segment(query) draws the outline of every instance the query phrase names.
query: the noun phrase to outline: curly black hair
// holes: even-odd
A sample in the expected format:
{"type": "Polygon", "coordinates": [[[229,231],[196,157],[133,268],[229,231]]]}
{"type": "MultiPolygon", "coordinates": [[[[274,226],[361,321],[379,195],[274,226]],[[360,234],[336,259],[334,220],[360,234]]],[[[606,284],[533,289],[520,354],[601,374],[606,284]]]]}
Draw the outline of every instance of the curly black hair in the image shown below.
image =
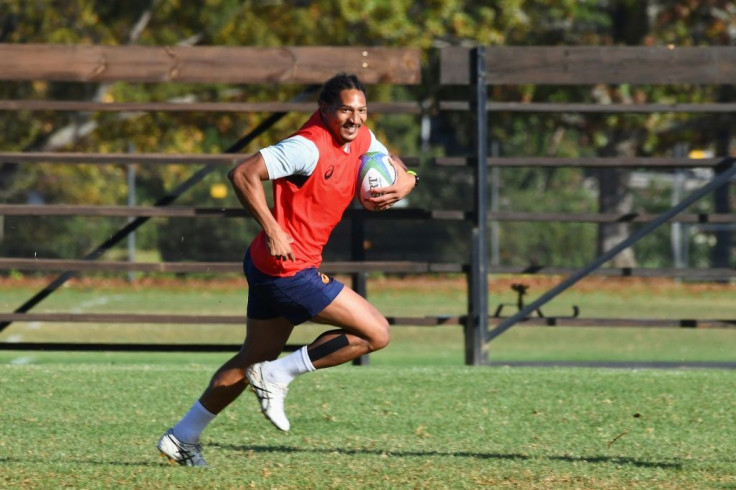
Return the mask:
{"type": "Polygon", "coordinates": [[[318,99],[320,103],[324,102],[329,107],[331,107],[340,100],[340,93],[344,90],[359,90],[365,94],[365,87],[355,74],[339,73],[327,81],[323,86],[318,99]]]}

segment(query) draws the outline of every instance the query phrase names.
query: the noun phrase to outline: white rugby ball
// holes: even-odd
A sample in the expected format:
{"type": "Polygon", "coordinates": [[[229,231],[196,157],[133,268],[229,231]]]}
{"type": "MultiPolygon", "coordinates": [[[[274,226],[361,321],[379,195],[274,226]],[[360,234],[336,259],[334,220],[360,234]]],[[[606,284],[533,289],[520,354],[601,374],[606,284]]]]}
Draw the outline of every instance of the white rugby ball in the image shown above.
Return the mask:
{"type": "Polygon", "coordinates": [[[375,189],[390,186],[396,181],[396,171],[389,155],[379,152],[369,152],[361,156],[361,161],[358,174],[358,188],[357,197],[362,206],[368,210],[375,211],[373,204],[367,201],[368,198],[377,196],[378,194],[374,192],[375,189]]]}

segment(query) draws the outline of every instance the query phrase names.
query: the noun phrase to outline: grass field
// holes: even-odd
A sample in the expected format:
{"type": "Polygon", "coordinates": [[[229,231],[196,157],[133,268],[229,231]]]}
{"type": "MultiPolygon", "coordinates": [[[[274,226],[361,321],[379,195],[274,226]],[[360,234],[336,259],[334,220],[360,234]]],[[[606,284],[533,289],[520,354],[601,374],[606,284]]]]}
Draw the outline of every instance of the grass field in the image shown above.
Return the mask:
{"type": "MultiPolygon", "coordinates": [[[[222,414],[202,437],[210,470],[172,467],[163,463],[154,447],[158,437],[190,407],[226,354],[0,352],[0,487],[15,488],[560,488],[736,488],[736,372],[731,370],[637,370],[633,369],[464,367],[462,334],[458,327],[395,327],[390,347],[372,356],[369,367],[342,366],[301,377],[292,385],[286,408],[293,424],[290,434],[278,433],[260,414],[254,397],[248,393],[222,414]]],[[[492,360],[736,361],[736,330],[555,328],[515,327],[491,344],[492,360]]],[[[692,285],[676,283],[599,281],[575,289],[550,305],[550,314],[576,304],[589,316],[693,317],[734,318],[734,285],[692,285]]],[[[136,284],[78,282],[65,288],[34,311],[150,311],[237,314],[244,309],[244,286],[236,280],[229,283],[199,282],[136,284]]],[[[165,341],[239,343],[244,329],[238,326],[18,324],[0,334],[0,341],[165,341]]],[[[388,315],[458,314],[465,308],[463,281],[414,282],[379,279],[369,282],[369,296],[388,315]]],[[[37,282],[0,280],[0,309],[9,312],[39,288],[37,282]]],[[[515,299],[501,279],[492,285],[492,303],[515,299]]],[[[306,342],[321,328],[303,325],[293,340],[306,342]]],[[[534,283],[532,293],[541,294],[546,284],[534,283]]]]}
{"type": "Polygon", "coordinates": [[[262,418],[250,393],[222,414],[202,438],[210,469],[171,467],[162,463],[154,446],[159,435],[187,409],[211,374],[214,364],[108,364],[49,364],[41,366],[0,365],[3,393],[0,449],[0,484],[10,488],[485,488],[732,488],[736,487],[736,385],[731,371],[633,371],[586,369],[437,368],[341,367],[304,376],[293,384],[286,406],[294,427],[289,434],[280,433],[262,418]]]}

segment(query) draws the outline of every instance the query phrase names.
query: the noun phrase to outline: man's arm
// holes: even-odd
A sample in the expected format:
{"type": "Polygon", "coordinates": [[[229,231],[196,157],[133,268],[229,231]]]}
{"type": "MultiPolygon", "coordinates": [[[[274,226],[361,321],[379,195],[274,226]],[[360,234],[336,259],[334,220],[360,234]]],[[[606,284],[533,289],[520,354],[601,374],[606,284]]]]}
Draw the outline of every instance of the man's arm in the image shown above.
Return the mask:
{"type": "Polygon", "coordinates": [[[282,260],[294,260],[294,255],[291,246],[293,239],[278,223],[273,216],[269,208],[263,187],[263,181],[269,180],[269,174],[261,152],[257,152],[239,164],[228,173],[228,177],[240,203],[245,207],[256,220],[265,232],[267,239],[267,246],[272,256],[282,260]]]}

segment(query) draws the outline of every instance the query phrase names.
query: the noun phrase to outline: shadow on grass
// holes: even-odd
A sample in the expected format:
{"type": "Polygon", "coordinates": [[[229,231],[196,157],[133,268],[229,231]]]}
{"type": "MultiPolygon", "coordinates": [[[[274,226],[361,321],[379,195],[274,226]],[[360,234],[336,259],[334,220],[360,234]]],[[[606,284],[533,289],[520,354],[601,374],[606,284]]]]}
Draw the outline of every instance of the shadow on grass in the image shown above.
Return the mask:
{"type": "Polygon", "coordinates": [[[0,457],[0,465],[5,464],[22,464],[35,463],[48,464],[62,462],[66,464],[95,465],[131,467],[154,467],[171,466],[167,461],[154,459],[145,462],[135,461],[120,461],[92,459],[68,459],[61,457],[56,459],[44,458],[24,458],[0,457]]]}
{"type": "Polygon", "coordinates": [[[676,462],[668,462],[644,461],[629,457],[615,456],[558,456],[554,455],[546,456],[531,456],[526,454],[514,453],[468,452],[464,451],[456,452],[422,451],[387,451],[371,449],[319,448],[303,448],[288,446],[273,446],[235,445],[214,443],[209,446],[234,451],[249,451],[265,453],[311,453],[338,454],[351,456],[356,455],[384,455],[394,457],[457,457],[483,459],[514,460],[523,460],[544,459],[567,462],[604,463],[609,463],[649,468],[674,469],[682,469],[682,463],[676,462]]]}

